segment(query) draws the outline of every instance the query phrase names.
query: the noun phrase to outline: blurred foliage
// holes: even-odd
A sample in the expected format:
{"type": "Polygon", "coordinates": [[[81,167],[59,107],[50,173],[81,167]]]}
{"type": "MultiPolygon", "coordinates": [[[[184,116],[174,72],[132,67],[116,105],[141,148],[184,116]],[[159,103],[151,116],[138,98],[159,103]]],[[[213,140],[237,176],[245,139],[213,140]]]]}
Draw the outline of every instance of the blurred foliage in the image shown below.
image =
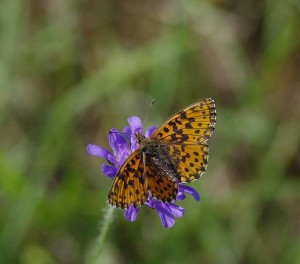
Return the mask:
{"type": "Polygon", "coordinates": [[[172,113],[203,97],[212,97],[216,100],[218,113],[216,130],[211,141],[209,168],[202,179],[191,184],[202,194],[199,204],[190,198],[180,203],[186,210],[185,216],[177,221],[172,229],[166,230],[161,226],[158,216],[148,208],[142,208],[136,222],[130,223],[125,220],[121,210],[115,210],[113,222],[98,263],[300,263],[300,73],[300,5],[298,0],[235,1],[231,0],[197,1],[139,1],[135,0],[115,1],[67,1],[1,0],[0,5],[0,175],[0,263],[84,263],[98,235],[111,182],[99,170],[101,161],[87,154],[85,148],[89,142],[107,147],[107,131],[112,127],[122,128],[130,115],[139,115],[143,120],[152,97],[157,99],[146,124],[159,126],[172,113]]]}

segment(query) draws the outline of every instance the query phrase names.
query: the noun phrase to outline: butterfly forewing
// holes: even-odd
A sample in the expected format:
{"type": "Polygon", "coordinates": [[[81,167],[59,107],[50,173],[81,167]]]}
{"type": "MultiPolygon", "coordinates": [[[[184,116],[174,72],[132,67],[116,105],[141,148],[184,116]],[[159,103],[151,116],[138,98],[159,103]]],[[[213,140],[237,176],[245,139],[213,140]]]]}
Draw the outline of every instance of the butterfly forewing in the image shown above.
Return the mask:
{"type": "Polygon", "coordinates": [[[108,200],[111,205],[117,207],[124,208],[128,208],[129,205],[133,205],[133,207],[137,207],[143,204],[147,198],[145,177],[144,170],[144,166],[141,154],[139,148],[129,156],[125,162],[120,168],[118,173],[114,179],[111,189],[108,196],[108,200]]]}
{"type": "Polygon", "coordinates": [[[154,133],[150,138],[155,138],[173,142],[178,144],[183,143],[202,143],[206,141],[211,135],[214,130],[216,119],[216,113],[214,99],[207,98],[199,101],[191,105],[184,109],[177,112],[158,129],[154,133]]]}

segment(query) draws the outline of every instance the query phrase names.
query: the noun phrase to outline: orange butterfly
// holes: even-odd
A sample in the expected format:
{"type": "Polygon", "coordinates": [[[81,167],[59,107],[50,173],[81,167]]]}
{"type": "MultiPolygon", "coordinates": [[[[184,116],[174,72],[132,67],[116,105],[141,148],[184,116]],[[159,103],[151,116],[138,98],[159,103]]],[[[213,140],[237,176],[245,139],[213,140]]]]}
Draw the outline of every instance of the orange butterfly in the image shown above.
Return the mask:
{"type": "Polygon", "coordinates": [[[208,148],[207,141],[211,136],[215,128],[216,118],[216,112],[214,100],[210,98],[202,99],[187,107],[179,111],[172,116],[147,139],[143,134],[139,133],[134,134],[140,147],[131,154],[120,168],[114,179],[108,198],[109,203],[113,206],[123,208],[128,208],[130,204],[135,208],[145,203],[148,197],[153,197],[164,202],[170,202],[175,199],[178,192],[178,182],[185,183],[198,179],[205,170],[208,162],[208,148]]]}

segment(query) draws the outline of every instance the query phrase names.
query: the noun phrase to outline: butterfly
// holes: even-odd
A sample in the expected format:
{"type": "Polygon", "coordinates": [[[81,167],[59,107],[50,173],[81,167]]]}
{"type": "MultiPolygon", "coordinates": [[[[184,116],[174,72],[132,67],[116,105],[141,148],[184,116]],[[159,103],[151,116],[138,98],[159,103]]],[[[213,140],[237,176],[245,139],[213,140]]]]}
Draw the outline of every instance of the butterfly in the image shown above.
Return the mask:
{"type": "Polygon", "coordinates": [[[110,205],[120,208],[127,208],[131,205],[135,208],[145,203],[148,197],[154,197],[159,200],[170,203],[176,198],[178,191],[178,183],[187,183],[198,179],[206,169],[208,161],[208,149],[207,141],[211,136],[215,128],[216,118],[216,111],[214,99],[206,98],[198,101],[177,112],[173,115],[147,139],[143,134],[139,132],[135,134],[139,147],[126,160],[120,168],[115,177],[108,195],[108,201],[110,205]]]}

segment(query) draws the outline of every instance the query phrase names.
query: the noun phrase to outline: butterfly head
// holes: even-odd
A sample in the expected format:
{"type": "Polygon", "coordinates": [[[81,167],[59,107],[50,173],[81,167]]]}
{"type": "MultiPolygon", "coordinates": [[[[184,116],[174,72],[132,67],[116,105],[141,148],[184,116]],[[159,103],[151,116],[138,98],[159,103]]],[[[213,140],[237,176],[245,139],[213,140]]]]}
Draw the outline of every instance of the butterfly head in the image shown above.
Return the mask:
{"type": "Polygon", "coordinates": [[[144,145],[147,140],[145,136],[140,132],[136,132],[138,133],[135,133],[135,135],[137,142],[140,146],[141,147],[144,145]]]}

